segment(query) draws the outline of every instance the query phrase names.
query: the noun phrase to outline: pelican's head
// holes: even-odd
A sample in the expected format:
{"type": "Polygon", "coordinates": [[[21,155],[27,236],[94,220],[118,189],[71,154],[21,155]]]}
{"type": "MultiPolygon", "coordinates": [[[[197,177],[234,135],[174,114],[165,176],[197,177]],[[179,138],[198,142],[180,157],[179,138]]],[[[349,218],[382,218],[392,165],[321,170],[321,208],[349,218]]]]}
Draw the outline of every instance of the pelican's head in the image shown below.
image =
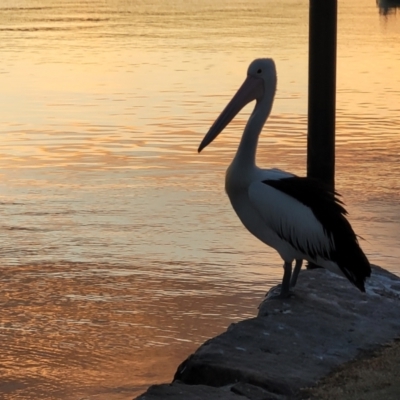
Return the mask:
{"type": "Polygon", "coordinates": [[[274,88],[274,92],[275,91],[277,80],[277,75],[276,70],[275,63],[272,59],[265,58],[261,59],[257,59],[252,62],[249,66],[247,72],[247,77],[251,76],[262,79],[264,84],[264,88],[274,88]]]}
{"type": "Polygon", "coordinates": [[[277,78],[275,64],[272,59],[256,59],[249,65],[247,73],[247,78],[234,96],[214,123],[206,135],[198,148],[199,153],[218,136],[218,135],[242,109],[245,105],[254,100],[258,102],[264,100],[265,94],[269,94],[271,98],[271,105],[276,90],[277,78]]]}

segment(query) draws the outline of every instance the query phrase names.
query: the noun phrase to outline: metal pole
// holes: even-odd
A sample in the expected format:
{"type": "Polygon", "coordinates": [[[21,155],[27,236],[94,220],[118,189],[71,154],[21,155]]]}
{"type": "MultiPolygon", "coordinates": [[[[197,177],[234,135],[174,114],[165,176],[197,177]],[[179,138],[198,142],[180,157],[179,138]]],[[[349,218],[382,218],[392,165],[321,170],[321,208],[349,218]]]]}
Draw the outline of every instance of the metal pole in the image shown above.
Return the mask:
{"type": "MultiPolygon", "coordinates": [[[[334,189],[335,161],[335,113],[336,91],[336,48],[337,26],[337,0],[310,0],[309,23],[309,81],[308,104],[308,130],[307,153],[307,176],[321,180],[334,189]]],[[[316,264],[308,262],[307,269],[319,268],[316,264]]]]}
{"type": "Polygon", "coordinates": [[[337,0],[310,0],[309,27],[309,82],[308,117],[307,176],[317,178],[334,188],[335,150],[335,111],[336,89],[336,47],[337,25],[337,0]]]}

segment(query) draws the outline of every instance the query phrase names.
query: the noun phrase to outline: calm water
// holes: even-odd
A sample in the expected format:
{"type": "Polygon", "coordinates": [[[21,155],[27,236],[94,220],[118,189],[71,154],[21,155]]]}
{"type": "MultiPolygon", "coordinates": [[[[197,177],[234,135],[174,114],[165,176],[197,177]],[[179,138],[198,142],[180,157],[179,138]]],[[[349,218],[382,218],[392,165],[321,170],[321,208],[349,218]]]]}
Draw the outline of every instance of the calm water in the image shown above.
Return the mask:
{"type": "MultiPolygon", "coordinates": [[[[306,161],[308,0],[258,1],[221,0],[181,1],[109,1],[2,0],[0,7],[0,125],[1,285],[0,398],[11,399],[130,399],[150,384],[170,380],[178,364],[206,339],[224,330],[230,323],[253,315],[266,290],[281,279],[281,261],[274,251],[257,242],[242,227],[230,207],[223,188],[224,172],[234,153],[250,107],[245,110],[204,154],[197,155],[197,147],[206,131],[244,79],[247,66],[255,57],[270,56],[276,60],[279,76],[278,91],[272,115],[260,140],[258,163],[304,174],[306,161]]],[[[354,229],[366,240],[361,243],[371,261],[399,274],[400,238],[400,12],[379,13],[375,0],[339,1],[337,128],[337,187],[346,202],[354,229]]]]}

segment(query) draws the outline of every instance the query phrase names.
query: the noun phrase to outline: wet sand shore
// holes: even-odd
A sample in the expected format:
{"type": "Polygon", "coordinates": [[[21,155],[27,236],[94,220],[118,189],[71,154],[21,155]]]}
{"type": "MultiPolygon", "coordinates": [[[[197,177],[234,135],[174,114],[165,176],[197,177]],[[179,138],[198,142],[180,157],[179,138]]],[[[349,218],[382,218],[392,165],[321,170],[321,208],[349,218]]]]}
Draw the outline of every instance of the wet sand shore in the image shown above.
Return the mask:
{"type": "Polygon", "coordinates": [[[358,399],[369,400],[396,400],[400,399],[400,338],[396,340],[380,349],[373,352],[367,352],[362,355],[356,360],[348,363],[340,367],[330,375],[322,380],[315,388],[303,390],[301,398],[306,399],[335,400],[333,399],[352,400],[358,399]]]}

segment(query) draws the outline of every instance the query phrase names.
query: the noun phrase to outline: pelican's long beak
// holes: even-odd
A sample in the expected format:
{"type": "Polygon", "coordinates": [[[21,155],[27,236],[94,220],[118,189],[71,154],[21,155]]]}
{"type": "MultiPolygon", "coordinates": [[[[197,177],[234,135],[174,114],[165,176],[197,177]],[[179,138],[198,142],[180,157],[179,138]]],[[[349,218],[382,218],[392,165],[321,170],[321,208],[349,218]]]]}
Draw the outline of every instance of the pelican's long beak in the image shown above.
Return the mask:
{"type": "Polygon", "coordinates": [[[252,101],[260,98],[264,92],[264,83],[263,79],[249,75],[231,100],[211,127],[203,139],[197,151],[200,152],[216,138],[222,131],[241,110],[247,104],[252,101]]]}

